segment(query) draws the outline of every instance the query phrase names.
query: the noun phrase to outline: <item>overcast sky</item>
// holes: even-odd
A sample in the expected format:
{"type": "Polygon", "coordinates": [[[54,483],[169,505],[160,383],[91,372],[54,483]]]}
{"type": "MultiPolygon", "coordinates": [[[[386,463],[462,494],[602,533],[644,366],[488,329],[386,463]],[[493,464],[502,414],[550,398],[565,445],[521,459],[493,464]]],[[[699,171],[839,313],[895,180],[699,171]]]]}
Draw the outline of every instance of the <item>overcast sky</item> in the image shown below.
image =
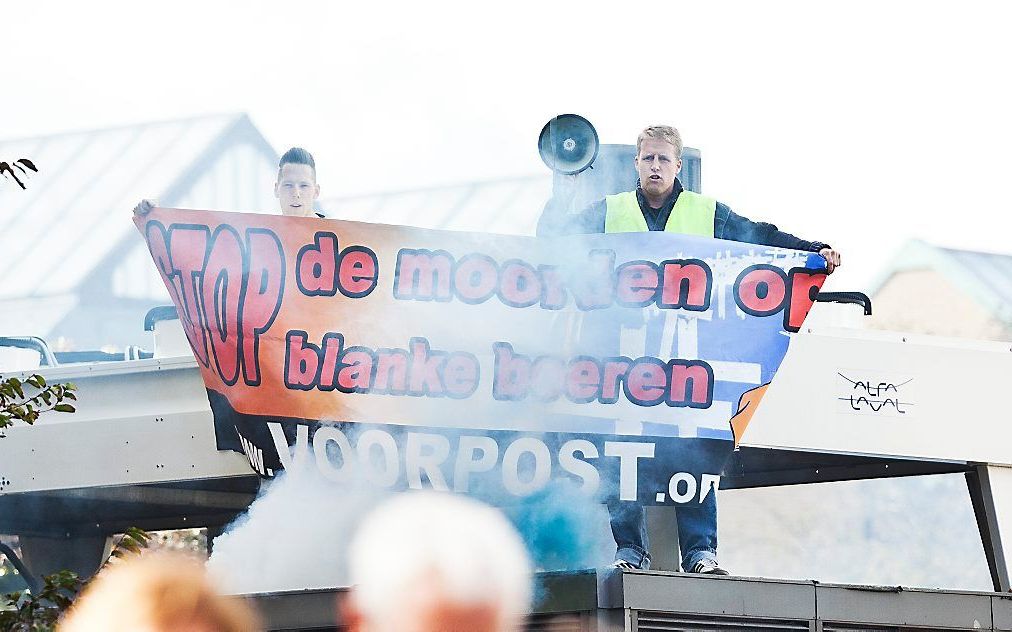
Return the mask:
{"type": "Polygon", "coordinates": [[[1009,12],[1004,3],[796,2],[628,2],[525,5],[513,2],[226,3],[177,1],[161,2],[5,2],[0,30],[6,64],[0,96],[0,139],[219,112],[246,111],[276,149],[302,144],[316,155],[324,197],[497,177],[546,173],[534,146],[540,128],[554,113],[577,112],[592,120],[605,143],[630,143],[647,123],[673,123],[703,156],[703,189],[748,217],[770,221],[799,236],[830,242],[843,252],[845,265],[829,289],[861,289],[907,237],[949,246],[1012,253],[1007,178],[1012,162],[1009,12]]]}

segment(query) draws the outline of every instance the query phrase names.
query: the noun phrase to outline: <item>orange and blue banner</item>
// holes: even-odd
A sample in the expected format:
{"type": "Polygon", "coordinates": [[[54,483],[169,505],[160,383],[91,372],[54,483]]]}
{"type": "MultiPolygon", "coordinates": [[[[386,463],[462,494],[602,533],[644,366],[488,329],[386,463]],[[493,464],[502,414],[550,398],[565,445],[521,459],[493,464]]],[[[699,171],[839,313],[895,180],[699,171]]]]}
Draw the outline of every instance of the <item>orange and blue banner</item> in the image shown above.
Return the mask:
{"type": "Polygon", "coordinates": [[[262,477],[302,463],[337,482],[357,480],[388,488],[433,487],[480,494],[524,496],[562,478],[596,495],[650,503],[697,502],[715,485],[724,459],[738,442],[787,350],[790,334],[799,330],[825,278],[825,262],[818,254],[666,233],[631,233],[542,239],[318,219],[158,208],[136,221],[176,307],[206,385],[220,449],[242,450],[262,477]]]}

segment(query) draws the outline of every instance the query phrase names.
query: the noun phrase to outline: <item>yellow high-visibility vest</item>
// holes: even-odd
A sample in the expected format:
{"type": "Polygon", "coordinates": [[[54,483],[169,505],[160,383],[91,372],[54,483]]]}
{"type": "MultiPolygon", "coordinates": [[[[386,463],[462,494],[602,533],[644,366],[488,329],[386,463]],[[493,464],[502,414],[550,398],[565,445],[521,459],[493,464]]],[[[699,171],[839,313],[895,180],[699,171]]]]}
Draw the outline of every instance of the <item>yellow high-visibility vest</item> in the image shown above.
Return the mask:
{"type": "MultiPolygon", "coordinates": [[[[670,232],[708,237],[713,237],[716,200],[683,189],[679,194],[664,228],[665,232],[670,232]]],[[[639,205],[635,191],[629,191],[605,197],[606,207],[605,233],[633,232],[645,232],[649,229],[639,205]]]]}

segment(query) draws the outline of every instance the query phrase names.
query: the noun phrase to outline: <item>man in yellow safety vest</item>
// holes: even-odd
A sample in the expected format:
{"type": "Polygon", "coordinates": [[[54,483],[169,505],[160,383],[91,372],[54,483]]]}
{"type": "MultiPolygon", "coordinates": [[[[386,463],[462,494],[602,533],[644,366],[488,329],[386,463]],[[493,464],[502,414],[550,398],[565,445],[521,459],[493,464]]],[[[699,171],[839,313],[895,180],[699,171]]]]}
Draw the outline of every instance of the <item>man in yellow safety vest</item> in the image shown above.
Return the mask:
{"type": "MultiPolygon", "coordinates": [[[[682,142],[679,132],[671,126],[650,126],[638,136],[635,164],[639,178],[637,190],[609,195],[574,214],[568,213],[565,206],[553,200],[547,205],[538,225],[538,236],[554,236],[574,234],[666,231],[819,253],[825,258],[829,274],[841,264],[841,254],[825,243],[804,240],[779,230],[774,224],[752,221],[731,211],[727,206],[713,199],[684,189],[677,177],[681,167],[682,142]]],[[[677,521],[682,568],[687,572],[728,575],[717,563],[716,494],[707,494],[703,502],[677,508],[677,521]]],[[[614,565],[621,568],[649,568],[650,562],[643,507],[631,502],[609,504],[611,524],[617,547],[614,565]]]]}

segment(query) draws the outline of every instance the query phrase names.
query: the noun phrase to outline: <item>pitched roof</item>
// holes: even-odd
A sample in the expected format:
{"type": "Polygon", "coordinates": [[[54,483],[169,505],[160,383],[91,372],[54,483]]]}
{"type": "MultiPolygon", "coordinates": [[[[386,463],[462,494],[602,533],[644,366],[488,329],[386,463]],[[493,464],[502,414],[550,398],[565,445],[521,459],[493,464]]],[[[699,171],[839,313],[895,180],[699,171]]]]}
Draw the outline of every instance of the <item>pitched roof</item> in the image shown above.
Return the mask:
{"type": "Polygon", "coordinates": [[[452,230],[533,235],[543,206],[551,195],[552,175],[544,174],[417,189],[321,200],[320,206],[329,218],[452,230]]]}
{"type": "Polygon", "coordinates": [[[897,272],[922,269],[930,269],[942,274],[988,310],[995,318],[1012,326],[1012,254],[982,252],[941,247],[913,239],[904,245],[889,264],[885,266],[871,286],[873,296],[897,272]]]}
{"type": "Polygon", "coordinates": [[[36,137],[0,141],[0,160],[9,162],[26,157],[38,168],[23,190],[8,178],[0,180],[0,298],[56,295],[73,290],[134,228],[129,216],[132,208],[141,198],[155,198],[168,206],[181,197],[200,169],[222,151],[228,140],[240,137],[257,145],[260,151],[275,153],[244,114],[225,114],[36,137]]]}

